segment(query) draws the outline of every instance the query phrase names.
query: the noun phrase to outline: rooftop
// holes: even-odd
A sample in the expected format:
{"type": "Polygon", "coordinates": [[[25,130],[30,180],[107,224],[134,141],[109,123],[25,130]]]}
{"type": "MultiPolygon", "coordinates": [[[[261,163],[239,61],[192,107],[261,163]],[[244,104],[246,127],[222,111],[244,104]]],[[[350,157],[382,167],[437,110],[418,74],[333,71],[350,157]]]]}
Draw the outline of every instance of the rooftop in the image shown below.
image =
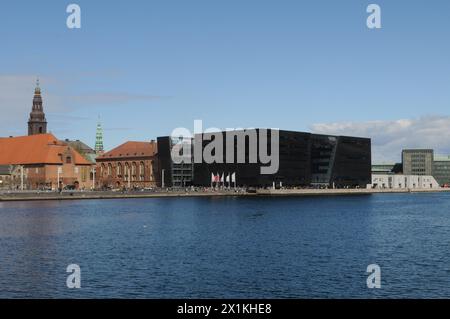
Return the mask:
{"type": "Polygon", "coordinates": [[[432,153],[435,151],[432,149],[403,149],[402,152],[405,153],[432,153]]]}
{"type": "Polygon", "coordinates": [[[450,155],[435,155],[434,157],[434,161],[450,161],[450,155]]]}
{"type": "Polygon", "coordinates": [[[60,141],[52,134],[37,134],[39,135],[24,136],[18,137],[0,138],[0,165],[16,165],[39,164],[62,164],[62,154],[68,151],[72,153],[74,163],[78,165],[88,165],[92,164],[85,159],[74,149],[65,143],[60,141]]]}
{"type": "Polygon", "coordinates": [[[86,154],[94,154],[96,153],[94,149],[93,149],[89,146],[83,142],[79,140],[71,140],[67,139],[64,141],[72,147],[86,154]]]}
{"type": "Polygon", "coordinates": [[[122,158],[143,157],[149,157],[157,155],[157,143],[153,141],[151,142],[143,142],[129,141],[119,146],[97,158],[97,160],[107,159],[112,158],[122,158]]]}

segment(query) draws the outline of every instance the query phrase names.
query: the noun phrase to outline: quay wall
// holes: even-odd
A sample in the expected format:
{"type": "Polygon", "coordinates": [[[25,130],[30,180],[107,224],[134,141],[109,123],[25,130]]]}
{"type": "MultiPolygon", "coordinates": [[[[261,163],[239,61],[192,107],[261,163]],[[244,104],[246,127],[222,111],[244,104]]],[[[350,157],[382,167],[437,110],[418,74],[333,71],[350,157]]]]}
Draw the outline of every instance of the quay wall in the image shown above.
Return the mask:
{"type": "Polygon", "coordinates": [[[257,190],[253,192],[238,192],[227,190],[221,191],[191,192],[173,191],[167,192],[163,191],[157,192],[127,192],[123,193],[117,192],[65,192],[61,193],[55,192],[28,192],[0,193],[0,202],[13,201],[27,201],[50,200],[72,200],[105,199],[154,198],[192,197],[208,197],[243,196],[248,197],[293,196],[343,196],[362,195],[412,193],[429,193],[450,192],[450,188],[441,188],[437,189],[282,189],[280,190],[266,189],[257,190]]]}

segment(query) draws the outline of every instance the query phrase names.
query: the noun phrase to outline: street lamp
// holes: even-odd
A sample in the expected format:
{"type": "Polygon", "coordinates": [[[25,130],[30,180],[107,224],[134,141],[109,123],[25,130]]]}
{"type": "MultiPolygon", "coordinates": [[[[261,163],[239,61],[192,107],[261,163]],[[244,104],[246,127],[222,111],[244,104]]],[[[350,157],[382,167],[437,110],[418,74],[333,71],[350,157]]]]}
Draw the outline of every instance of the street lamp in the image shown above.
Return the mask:
{"type": "Polygon", "coordinates": [[[96,167],[94,166],[91,171],[93,175],[92,174],[93,178],[92,190],[95,190],[95,181],[96,167]]]}
{"type": "Polygon", "coordinates": [[[62,167],[58,167],[57,172],[57,187],[59,191],[60,188],[60,176],[62,173],[62,167]]]}
{"type": "Polygon", "coordinates": [[[24,188],[24,166],[22,165],[20,166],[21,174],[21,189],[23,192],[24,188]]]}

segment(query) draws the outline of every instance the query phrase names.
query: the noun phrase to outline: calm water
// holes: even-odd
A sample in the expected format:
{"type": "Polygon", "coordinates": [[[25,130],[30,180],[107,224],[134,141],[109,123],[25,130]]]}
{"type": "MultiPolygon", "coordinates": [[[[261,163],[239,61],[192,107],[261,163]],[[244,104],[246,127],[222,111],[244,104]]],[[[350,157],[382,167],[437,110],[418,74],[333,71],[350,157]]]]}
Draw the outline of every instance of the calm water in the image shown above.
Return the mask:
{"type": "Polygon", "coordinates": [[[57,202],[32,202],[0,203],[0,297],[77,297],[172,298],[264,298],[411,297],[450,297],[450,194],[404,194],[352,197],[299,198],[215,198],[152,199],[57,202]],[[82,272],[82,289],[70,291],[66,286],[66,266],[73,263],[79,264],[82,272]],[[373,263],[380,265],[382,273],[382,289],[370,289],[366,287],[366,266],[373,263]]]}

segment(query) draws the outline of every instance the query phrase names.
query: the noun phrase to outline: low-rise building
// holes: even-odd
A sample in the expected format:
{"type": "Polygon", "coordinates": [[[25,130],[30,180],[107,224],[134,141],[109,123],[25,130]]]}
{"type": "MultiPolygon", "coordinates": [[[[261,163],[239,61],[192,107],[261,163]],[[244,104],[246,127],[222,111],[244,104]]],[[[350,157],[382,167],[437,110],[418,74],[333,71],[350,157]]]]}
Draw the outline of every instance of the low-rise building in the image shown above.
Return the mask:
{"type": "Polygon", "coordinates": [[[0,165],[7,165],[20,167],[22,176],[19,180],[24,180],[24,189],[51,189],[55,190],[67,186],[77,189],[87,189],[91,187],[90,173],[92,164],[84,158],[74,149],[66,143],[59,140],[52,134],[38,134],[28,136],[0,138],[0,165]]]}
{"type": "Polygon", "coordinates": [[[391,174],[373,174],[371,188],[380,189],[435,189],[440,188],[440,186],[433,176],[419,175],[413,175],[391,174]]]}
{"type": "Polygon", "coordinates": [[[0,190],[3,189],[8,189],[11,187],[12,175],[12,165],[0,165],[0,190]]]}
{"type": "Polygon", "coordinates": [[[0,190],[20,190],[22,185],[25,185],[27,182],[27,175],[23,166],[19,165],[0,165],[0,190]]]}
{"type": "Polygon", "coordinates": [[[96,159],[96,186],[99,188],[144,188],[155,187],[158,185],[159,169],[157,154],[157,144],[155,141],[147,142],[139,142],[129,141],[103,154],[96,159]]]}

